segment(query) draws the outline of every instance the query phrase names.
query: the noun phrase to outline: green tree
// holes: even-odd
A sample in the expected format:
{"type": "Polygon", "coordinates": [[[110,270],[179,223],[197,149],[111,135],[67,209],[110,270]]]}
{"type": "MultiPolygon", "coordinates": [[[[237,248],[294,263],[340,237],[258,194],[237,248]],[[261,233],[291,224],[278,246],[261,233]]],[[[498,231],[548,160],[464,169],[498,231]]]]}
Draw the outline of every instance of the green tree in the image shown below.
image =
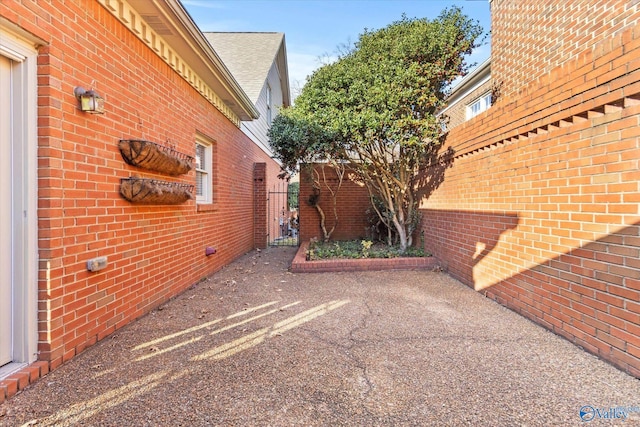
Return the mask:
{"type": "Polygon", "coordinates": [[[292,182],[288,184],[287,191],[287,196],[288,204],[289,208],[297,208],[299,205],[299,182],[292,182]]]}
{"type": "Polygon", "coordinates": [[[354,45],[340,56],[336,62],[321,67],[312,74],[292,108],[287,109],[275,120],[269,136],[274,151],[285,167],[293,170],[299,161],[322,161],[337,164],[347,163],[367,187],[372,198],[382,202],[372,204],[383,222],[396,231],[402,252],[412,244],[412,234],[418,222],[418,207],[425,188],[435,183],[429,169],[442,167],[442,158],[436,154],[442,140],[442,127],[437,112],[443,107],[449,85],[457,77],[467,73],[469,66],[464,59],[476,45],[482,30],[479,24],[465,16],[458,7],[443,10],[437,19],[409,19],[405,17],[380,30],[374,31],[365,30],[354,45]]]}
{"type": "Polygon", "coordinates": [[[276,151],[276,157],[282,161],[283,175],[293,175],[301,164],[305,165],[304,178],[310,180],[313,191],[306,203],[315,208],[320,220],[320,226],[323,236],[323,241],[329,241],[338,224],[337,197],[343,182],[346,170],[346,158],[340,153],[344,151],[333,134],[320,126],[311,122],[300,116],[296,109],[286,109],[274,120],[268,134],[270,138],[270,144],[276,151]],[[328,218],[320,203],[322,193],[329,194],[331,205],[332,218],[328,218]],[[337,179],[336,186],[332,181],[328,180],[325,165],[331,166],[337,179]],[[314,163],[321,163],[317,168],[314,163]]]}

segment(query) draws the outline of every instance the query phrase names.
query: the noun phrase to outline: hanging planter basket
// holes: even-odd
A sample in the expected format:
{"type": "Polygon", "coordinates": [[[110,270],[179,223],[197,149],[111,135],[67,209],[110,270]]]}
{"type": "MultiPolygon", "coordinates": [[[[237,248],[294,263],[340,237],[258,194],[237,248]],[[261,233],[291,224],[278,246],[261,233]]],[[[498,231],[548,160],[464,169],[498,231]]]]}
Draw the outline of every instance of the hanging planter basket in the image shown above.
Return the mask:
{"type": "Polygon", "coordinates": [[[193,193],[194,185],[150,179],[136,178],[133,177],[121,179],[120,192],[123,197],[130,202],[141,204],[154,204],[159,205],[166,204],[170,205],[183,203],[194,198],[193,193]]]}
{"type": "Polygon", "coordinates": [[[193,167],[193,157],[177,151],[169,147],[162,146],[156,143],[148,141],[131,139],[133,140],[120,140],[118,146],[125,162],[131,165],[150,170],[174,176],[188,173],[193,167]]]}

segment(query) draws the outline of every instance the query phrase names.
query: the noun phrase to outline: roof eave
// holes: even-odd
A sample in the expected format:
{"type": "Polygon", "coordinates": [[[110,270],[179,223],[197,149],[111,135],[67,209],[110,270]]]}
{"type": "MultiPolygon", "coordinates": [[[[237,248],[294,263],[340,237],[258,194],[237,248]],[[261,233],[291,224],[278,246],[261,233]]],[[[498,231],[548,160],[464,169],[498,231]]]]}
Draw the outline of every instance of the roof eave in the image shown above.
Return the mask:
{"type": "Polygon", "coordinates": [[[202,80],[215,91],[229,109],[243,121],[256,119],[260,116],[257,109],[208,42],[179,0],[129,0],[132,7],[142,14],[155,13],[164,17],[163,24],[170,26],[170,34],[162,34],[168,44],[185,59],[202,80]]]}
{"type": "Polygon", "coordinates": [[[283,33],[281,43],[276,60],[279,68],[281,71],[281,83],[283,95],[283,106],[288,108],[291,104],[291,98],[289,81],[287,57],[286,48],[285,36],[283,33]]]}
{"type": "Polygon", "coordinates": [[[456,86],[452,88],[450,93],[449,98],[453,98],[459,93],[463,93],[469,88],[477,84],[481,80],[485,78],[490,75],[491,69],[491,59],[490,57],[487,59],[461,80],[456,86]]]}

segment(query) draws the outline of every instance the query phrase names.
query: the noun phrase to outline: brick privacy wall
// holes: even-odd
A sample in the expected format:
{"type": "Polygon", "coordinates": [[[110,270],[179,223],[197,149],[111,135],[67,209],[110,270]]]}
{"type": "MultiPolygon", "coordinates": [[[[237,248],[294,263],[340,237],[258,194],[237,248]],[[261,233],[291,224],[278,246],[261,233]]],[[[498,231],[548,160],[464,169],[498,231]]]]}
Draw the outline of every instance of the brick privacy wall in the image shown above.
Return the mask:
{"type": "Polygon", "coordinates": [[[620,0],[574,0],[570,1],[552,0],[491,0],[492,28],[492,75],[495,82],[502,83],[505,94],[528,86],[532,79],[545,75],[564,63],[573,60],[588,51],[598,55],[597,50],[602,48],[600,41],[606,39],[613,39],[626,29],[638,23],[638,5],[636,1],[620,0]]]}
{"type": "Polygon", "coordinates": [[[467,106],[483,95],[490,91],[492,87],[491,80],[489,80],[462,98],[444,114],[448,117],[447,129],[452,129],[467,120],[466,115],[467,106]]]}
{"type": "Polygon", "coordinates": [[[267,220],[267,190],[266,163],[256,163],[254,166],[254,181],[253,185],[254,193],[254,247],[262,249],[266,248],[268,243],[267,238],[268,233],[267,230],[268,225],[267,220]]]}
{"type": "MultiPolygon", "coordinates": [[[[347,173],[340,189],[337,194],[338,223],[334,232],[331,236],[331,240],[345,240],[371,238],[367,210],[370,206],[369,194],[366,187],[348,178],[347,173]]],[[[300,208],[300,240],[303,242],[315,237],[322,241],[323,235],[320,225],[320,217],[316,209],[308,203],[309,198],[313,193],[312,182],[304,165],[301,170],[299,202],[300,208]]],[[[334,222],[333,204],[330,193],[327,189],[322,188],[319,203],[325,214],[327,231],[333,226],[334,222]]],[[[336,173],[329,166],[325,166],[327,181],[335,191],[338,182],[336,173]]]]}
{"type": "Polygon", "coordinates": [[[267,180],[276,180],[279,166],[175,72],[97,3],[78,0],[74,1],[0,2],[0,15],[49,43],[39,49],[38,68],[39,330],[39,359],[54,369],[86,348],[190,286],[254,247],[253,163],[265,163],[267,180]],[[116,147],[120,138],[141,138],[172,145],[179,151],[195,156],[196,131],[214,140],[214,204],[198,207],[194,201],[175,206],[135,206],[118,196],[120,179],[134,175],[195,184],[195,172],[175,178],[158,175],[126,165],[116,147]],[[104,97],[106,115],[92,115],[80,112],[73,94],[74,86],[92,86],[104,97]],[[96,256],[108,256],[108,268],[95,273],[86,271],[86,261],[96,256]],[[205,246],[214,246],[218,253],[206,258],[205,246]]]}
{"type": "MultiPolygon", "coordinates": [[[[597,2],[616,4],[617,8],[609,10],[610,16],[595,15],[593,41],[579,52],[563,52],[569,59],[553,69],[544,55],[538,55],[539,70],[529,78],[530,83],[502,96],[490,110],[450,131],[446,144],[457,152],[453,167],[447,170],[444,182],[423,205],[423,223],[427,247],[454,277],[635,376],[640,378],[640,125],[640,27],[630,24],[628,2],[597,2]],[[613,35],[609,23],[617,15],[626,27],[613,35]]],[[[518,51],[527,52],[538,48],[526,31],[503,32],[501,27],[517,21],[520,13],[511,7],[513,2],[493,0],[495,43],[494,62],[503,61],[496,73],[504,78],[504,62],[512,59],[503,48],[508,43],[520,43],[518,51]]],[[[528,10],[527,25],[546,22],[546,16],[528,10]]],[[[563,11],[579,26],[581,19],[572,8],[563,11]]],[[[545,26],[545,31],[566,31],[562,26],[545,26]]],[[[578,41],[571,31],[565,37],[578,41]]],[[[544,41],[561,35],[547,34],[544,41]]],[[[561,6],[561,1],[545,3],[561,6]]]]}

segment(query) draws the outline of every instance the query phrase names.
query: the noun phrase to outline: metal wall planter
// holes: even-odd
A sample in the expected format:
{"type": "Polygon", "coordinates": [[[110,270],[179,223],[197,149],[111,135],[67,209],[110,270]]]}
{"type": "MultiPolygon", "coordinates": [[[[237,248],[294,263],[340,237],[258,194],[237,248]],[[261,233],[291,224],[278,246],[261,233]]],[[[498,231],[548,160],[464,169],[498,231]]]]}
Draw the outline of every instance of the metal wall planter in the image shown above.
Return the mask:
{"type": "Polygon", "coordinates": [[[143,204],[154,204],[158,205],[163,204],[180,204],[194,198],[193,191],[195,185],[160,180],[131,177],[121,179],[120,192],[125,199],[134,203],[143,204]]]}
{"type": "Polygon", "coordinates": [[[156,143],[149,141],[133,139],[127,140],[120,140],[118,146],[125,162],[130,165],[173,176],[176,176],[188,173],[194,166],[193,161],[193,157],[177,151],[169,147],[162,146],[156,143]]]}

